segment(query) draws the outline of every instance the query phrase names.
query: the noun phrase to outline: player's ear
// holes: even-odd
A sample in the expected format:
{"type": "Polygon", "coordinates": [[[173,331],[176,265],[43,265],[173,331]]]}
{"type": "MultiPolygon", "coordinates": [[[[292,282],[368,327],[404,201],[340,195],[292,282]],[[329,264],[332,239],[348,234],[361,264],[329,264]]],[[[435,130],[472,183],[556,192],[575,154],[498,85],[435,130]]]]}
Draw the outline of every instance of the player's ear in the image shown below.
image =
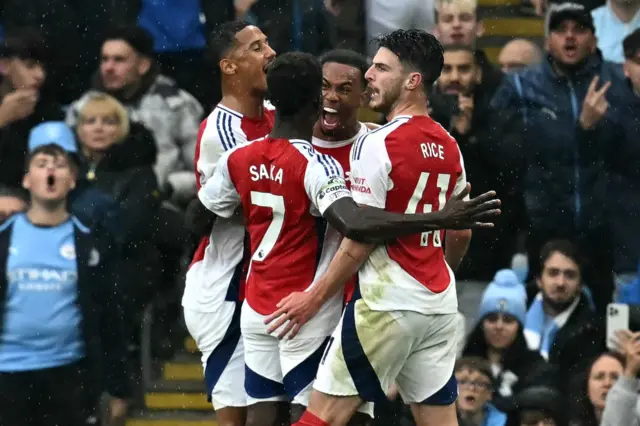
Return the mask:
{"type": "Polygon", "coordinates": [[[231,75],[235,74],[237,69],[237,65],[231,60],[227,58],[221,60],[219,64],[220,68],[220,69],[224,74],[231,75]]]}
{"type": "Polygon", "coordinates": [[[416,72],[410,72],[409,75],[405,85],[405,88],[409,90],[415,90],[419,87],[422,82],[422,76],[420,73],[416,72]]]}
{"type": "Polygon", "coordinates": [[[23,189],[30,190],[32,185],[31,180],[31,178],[29,172],[27,171],[24,176],[22,182],[23,189]]]}
{"type": "Polygon", "coordinates": [[[542,290],[542,283],[539,277],[536,278],[536,283],[539,290],[542,290]]]}

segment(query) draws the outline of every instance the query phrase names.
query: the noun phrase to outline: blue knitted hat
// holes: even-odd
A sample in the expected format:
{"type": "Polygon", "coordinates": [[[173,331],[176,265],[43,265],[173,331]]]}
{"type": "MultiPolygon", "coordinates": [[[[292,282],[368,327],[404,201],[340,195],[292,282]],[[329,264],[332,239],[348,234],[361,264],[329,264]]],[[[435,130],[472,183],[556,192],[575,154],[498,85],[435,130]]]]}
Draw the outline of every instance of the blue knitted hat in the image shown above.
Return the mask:
{"type": "Polygon", "coordinates": [[[518,278],[514,271],[508,269],[504,269],[497,272],[493,280],[486,289],[483,295],[480,307],[480,320],[490,313],[502,313],[509,314],[516,318],[522,324],[524,324],[526,313],[526,302],[527,298],[525,286],[518,278]]]}

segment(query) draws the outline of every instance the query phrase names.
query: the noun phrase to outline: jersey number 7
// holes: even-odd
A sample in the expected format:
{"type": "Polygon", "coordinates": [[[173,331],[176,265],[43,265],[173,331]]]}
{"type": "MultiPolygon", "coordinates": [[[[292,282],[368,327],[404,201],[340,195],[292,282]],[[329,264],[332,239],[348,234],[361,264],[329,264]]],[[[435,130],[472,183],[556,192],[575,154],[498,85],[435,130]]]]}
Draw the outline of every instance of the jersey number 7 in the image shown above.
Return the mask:
{"type": "Polygon", "coordinates": [[[267,229],[251,260],[259,261],[263,261],[268,255],[275,245],[277,241],[283,226],[285,211],[285,207],[284,198],[281,196],[263,192],[251,191],[251,203],[257,206],[271,208],[272,210],[272,220],[267,229]]]}
{"type": "MultiPolygon", "coordinates": [[[[422,201],[427,184],[430,176],[430,172],[422,172],[420,175],[412,196],[408,203],[405,213],[408,214],[413,214],[417,213],[418,204],[422,201]]],[[[450,183],[451,175],[449,174],[438,174],[436,184],[439,189],[438,208],[439,211],[446,203],[446,194],[450,183]]],[[[432,247],[442,247],[441,236],[441,230],[437,231],[429,231],[421,233],[421,246],[425,247],[429,247],[429,240],[432,239],[432,247]]],[[[429,213],[433,211],[433,205],[425,203],[423,206],[423,213],[429,213]]]]}

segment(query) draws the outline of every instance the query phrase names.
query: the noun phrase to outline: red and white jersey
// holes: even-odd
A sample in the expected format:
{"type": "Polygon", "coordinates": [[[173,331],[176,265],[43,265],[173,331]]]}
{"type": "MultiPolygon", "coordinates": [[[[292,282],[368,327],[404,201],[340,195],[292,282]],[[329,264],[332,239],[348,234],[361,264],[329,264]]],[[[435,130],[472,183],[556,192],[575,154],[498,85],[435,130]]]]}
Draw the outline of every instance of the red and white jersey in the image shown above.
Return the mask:
{"type": "MultiPolygon", "coordinates": [[[[213,176],[199,192],[199,198],[206,207],[220,217],[225,218],[231,217],[238,207],[242,205],[251,244],[251,263],[247,280],[246,302],[257,312],[263,315],[271,314],[280,300],[295,291],[305,291],[323,273],[336,251],[323,246],[326,228],[320,217],[329,206],[338,199],[352,196],[343,177],[342,167],[331,157],[316,152],[308,141],[275,139],[268,137],[235,149],[223,155],[213,176]]],[[[322,318],[327,315],[325,323],[328,327],[328,334],[336,326],[342,307],[341,294],[335,297],[321,309],[318,315],[322,318]]]]}
{"type": "MultiPolygon", "coordinates": [[[[245,231],[241,217],[216,219],[210,236],[202,239],[196,251],[186,276],[185,290],[182,301],[183,307],[202,312],[215,312],[224,300],[242,300],[244,295],[243,262],[245,231]]],[[[196,147],[195,164],[196,181],[199,189],[214,174],[217,162],[223,153],[237,146],[243,145],[252,140],[264,137],[271,131],[275,116],[273,106],[265,101],[263,118],[259,119],[248,118],[239,113],[219,104],[201,124],[196,147]]]]}
{"type": "MultiPolygon", "coordinates": [[[[437,123],[427,116],[398,116],[389,123],[359,138],[353,146],[351,154],[351,191],[356,202],[393,212],[409,214],[438,211],[454,193],[462,191],[467,184],[462,155],[455,140],[437,123]]],[[[444,314],[457,312],[457,300],[454,275],[445,260],[441,242],[445,231],[439,230],[403,237],[376,248],[359,272],[359,283],[362,297],[372,310],[388,311],[409,310],[425,314],[444,314]]]]}
{"type": "MultiPolygon", "coordinates": [[[[353,143],[361,136],[369,132],[369,128],[364,123],[360,123],[361,127],[357,134],[353,137],[349,139],[341,141],[328,141],[313,137],[312,142],[315,150],[321,153],[329,155],[338,161],[342,167],[344,171],[348,187],[350,188],[351,183],[350,178],[350,154],[353,143]]],[[[351,300],[356,284],[356,277],[354,277],[346,283],[344,287],[344,299],[346,303],[351,300]]],[[[328,235],[326,245],[329,239],[334,240],[338,247],[342,239],[342,235],[336,232],[336,234],[328,235]]],[[[330,243],[334,243],[332,240],[330,243]]]]}

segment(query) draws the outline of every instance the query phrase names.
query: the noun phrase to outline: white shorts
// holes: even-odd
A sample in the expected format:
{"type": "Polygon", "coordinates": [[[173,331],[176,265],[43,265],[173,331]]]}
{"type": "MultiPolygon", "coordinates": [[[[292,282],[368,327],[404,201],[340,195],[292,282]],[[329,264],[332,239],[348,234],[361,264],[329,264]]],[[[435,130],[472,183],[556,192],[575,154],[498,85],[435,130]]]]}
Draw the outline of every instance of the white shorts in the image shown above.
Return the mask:
{"type": "Polygon", "coordinates": [[[322,359],[314,386],[316,390],[329,395],[344,396],[359,395],[365,402],[384,400],[392,384],[396,383],[401,396],[406,403],[420,403],[430,405],[449,405],[457,400],[457,385],[454,374],[458,337],[458,326],[459,318],[457,314],[437,315],[425,315],[410,311],[372,311],[361,298],[348,304],[340,322],[328,344],[328,348],[322,359]]]}
{"type": "Polygon", "coordinates": [[[240,320],[241,302],[224,301],[217,312],[211,313],[198,312],[185,308],[184,315],[187,328],[202,354],[202,361],[208,397],[214,408],[218,410],[227,407],[244,407],[248,404],[244,384],[245,377],[244,346],[240,328],[240,320]]]}

